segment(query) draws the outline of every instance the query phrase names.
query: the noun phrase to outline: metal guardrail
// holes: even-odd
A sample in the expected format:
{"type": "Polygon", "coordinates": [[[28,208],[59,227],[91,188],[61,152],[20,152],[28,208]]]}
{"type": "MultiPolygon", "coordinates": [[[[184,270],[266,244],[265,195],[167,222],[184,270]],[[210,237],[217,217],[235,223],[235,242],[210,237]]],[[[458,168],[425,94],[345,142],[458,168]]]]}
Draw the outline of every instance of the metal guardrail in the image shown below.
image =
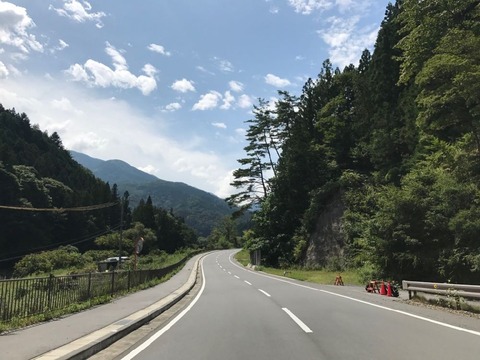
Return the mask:
{"type": "Polygon", "coordinates": [[[444,296],[452,296],[465,298],[470,299],[480,299],[480,285],[455,284],[449,283],[441,283],[425,282],[402,280],[402,286],[403,290],[407,290],[409,294],[409,299],[418,292],[441,295],[444,296]]]}
{"type": "Polygon", "coordinates": [[[131,289],[155,279],[161,278],[186,262],[189,256],[178,262],[164,268],[152,270],[122,271],[114,271],[103,273],[92,273],[63,276],[50,275],[49,277],[0,280],[0,322],[8,322],[15,318],[23,318],[65,308],[69,305],[86,301],[106,295],[114,295],[127,292],[131,289]]]}

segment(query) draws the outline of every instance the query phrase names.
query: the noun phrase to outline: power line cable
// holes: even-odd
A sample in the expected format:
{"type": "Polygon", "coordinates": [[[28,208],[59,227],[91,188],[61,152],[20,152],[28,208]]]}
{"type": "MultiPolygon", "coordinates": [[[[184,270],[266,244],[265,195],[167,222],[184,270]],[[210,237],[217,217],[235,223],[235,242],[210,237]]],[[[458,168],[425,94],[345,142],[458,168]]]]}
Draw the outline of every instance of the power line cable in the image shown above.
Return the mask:
{"type": "Polygon", "coordinates": [[[102,209],[115,206],[121,203],[117,201],[118,202],[112,202],[94,205],[78,207],[68,208],[32,208],[26,207],[10,206],[0,205],[0,209],[15,210],[25,211],[40,212],[78,212],[95,210],[102,209]]]}

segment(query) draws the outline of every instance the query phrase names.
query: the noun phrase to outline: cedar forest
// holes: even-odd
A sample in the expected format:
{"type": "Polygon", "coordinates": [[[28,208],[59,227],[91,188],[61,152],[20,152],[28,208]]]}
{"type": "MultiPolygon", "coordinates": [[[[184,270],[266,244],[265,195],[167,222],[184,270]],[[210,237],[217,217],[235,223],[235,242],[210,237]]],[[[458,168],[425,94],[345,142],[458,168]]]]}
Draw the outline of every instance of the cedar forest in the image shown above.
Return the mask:
{"type": "MultiPolygon", "coordinates": [[[[337,219],[337,237],[341,238],[341,268],[369,268],[373,274],[389,278],[480,283],[480,195],[478,183],[480,170],[480,0],[400,0],[388,6],[372,53],[364,51],[357,66],[351,65],[340,70],[325,60],[317,78],[306,81],[300,96],[279,90],[279,100],[273,105],[262,99],[254,107],[252,119],[248,121],[246,154],[235,173],[232,185],[238,191],[226,200],[241,210],[253,212],[253,227],[242,236],[248,250],[261,250],[263,264],[277,266],[307,266],[307,253],[319,218],[336,202],[341,204],[342,213],[337,219]]],[[[0,205],[42,208],[55,207],[69,208],[106,203],[117,205],[89,212],[29,212],[0,209],[0,243],[4,259],[42,248],[75,243],[75,239],[82,239],[83,251],[92,246],[93,239],[109,230],[118,230],[121,201],[116,188],[97,179],[75,162],[64,148],[57,133],[49,135],[32,126],[27,116],[0,107],[0,205]]],[[[174,250],[186,246],[198,246],[195,234],[171,213],[153,206],[149,198],[132,212],[128,206],[128,193],[122,196],[126,223],[153,229],[148,249],[174,250]],[[172,229],[168,236],[156,232],[160,227],[172,229]]]]}
{"type": "Polygon", "coordinates": [[[474,283],[480,283],[480,200],[479,185],[480,163],[480,4],[478,0],[400,0],[388,6],[372,53],[364,50],[357,67],[350,65],[339,71],[326,59],[317,78],[306,81],[300,96],[279,91],[279,99],[273,108],[260,98],[247,132],[248,145],[232,184],[239,191],[228,199],[232,204],[255,209],[253,229],[246,234],[246,245],[250,250],[260,249],[265,262],[274,266],[307,264],[307,253],[318,219],[332,201],[339,201],[343,209],[337,232],[342,240],[342,266],[358,268],[369,267],[374,274],[391,278],[474,283]]]}

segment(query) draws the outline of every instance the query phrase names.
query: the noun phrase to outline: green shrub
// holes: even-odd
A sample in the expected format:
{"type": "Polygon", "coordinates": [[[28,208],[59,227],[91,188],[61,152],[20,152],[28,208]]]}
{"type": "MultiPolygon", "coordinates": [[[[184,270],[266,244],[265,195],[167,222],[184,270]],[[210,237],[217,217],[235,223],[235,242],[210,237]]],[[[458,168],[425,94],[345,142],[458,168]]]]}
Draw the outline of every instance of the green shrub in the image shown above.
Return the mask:
{"type": "Polygon", "coordinates": [[[30,254],[25,256],[19,261],[15,264],[13,276],[16,277],[24,277],[37,274],[44,273],[48,273],[53,270],[53,266],[46,252],[44,252],[37,254],[30,254]]]}
{"type": "Polygon", "coordinates": [[[373,264],[369,262],[365,262],[363,266],[358,270],[359,278],[361,282],[366,283],[377,278],[378,274],[378,270],[376,266],[373,264]]]}
{"type": "Polygon", "coordinates": [[[81,268],[86,264],[85,260],[75,247],[69,246],[54,250],[41,252],[41,253],[27,255],[14,265],[14,276],[19,277],[24,277],[39,274],[49,273],[55,270],[62,269],[81,268]]]}

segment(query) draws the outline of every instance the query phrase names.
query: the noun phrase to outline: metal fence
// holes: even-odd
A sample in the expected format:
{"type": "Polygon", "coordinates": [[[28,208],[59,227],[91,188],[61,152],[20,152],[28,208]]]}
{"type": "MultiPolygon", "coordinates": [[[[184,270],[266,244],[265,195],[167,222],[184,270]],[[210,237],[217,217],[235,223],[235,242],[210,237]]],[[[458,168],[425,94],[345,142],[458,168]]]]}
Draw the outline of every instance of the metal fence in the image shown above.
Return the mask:
{"type": "Polygon", "coordinates": [[[113,271],[105,273],[93,273],[63,276],[50,275],[49,277],[25,279],[0,280],[0,321],[7,322],[15,318],[23,318],[65,308],[69,305],[86,301],[102,296],[111,295],[127,292],[131,289],[155,279],[163,277],[187,261],[188,257],[180,261],[164,268],[152,270],[122,271],[113,271]]]}

